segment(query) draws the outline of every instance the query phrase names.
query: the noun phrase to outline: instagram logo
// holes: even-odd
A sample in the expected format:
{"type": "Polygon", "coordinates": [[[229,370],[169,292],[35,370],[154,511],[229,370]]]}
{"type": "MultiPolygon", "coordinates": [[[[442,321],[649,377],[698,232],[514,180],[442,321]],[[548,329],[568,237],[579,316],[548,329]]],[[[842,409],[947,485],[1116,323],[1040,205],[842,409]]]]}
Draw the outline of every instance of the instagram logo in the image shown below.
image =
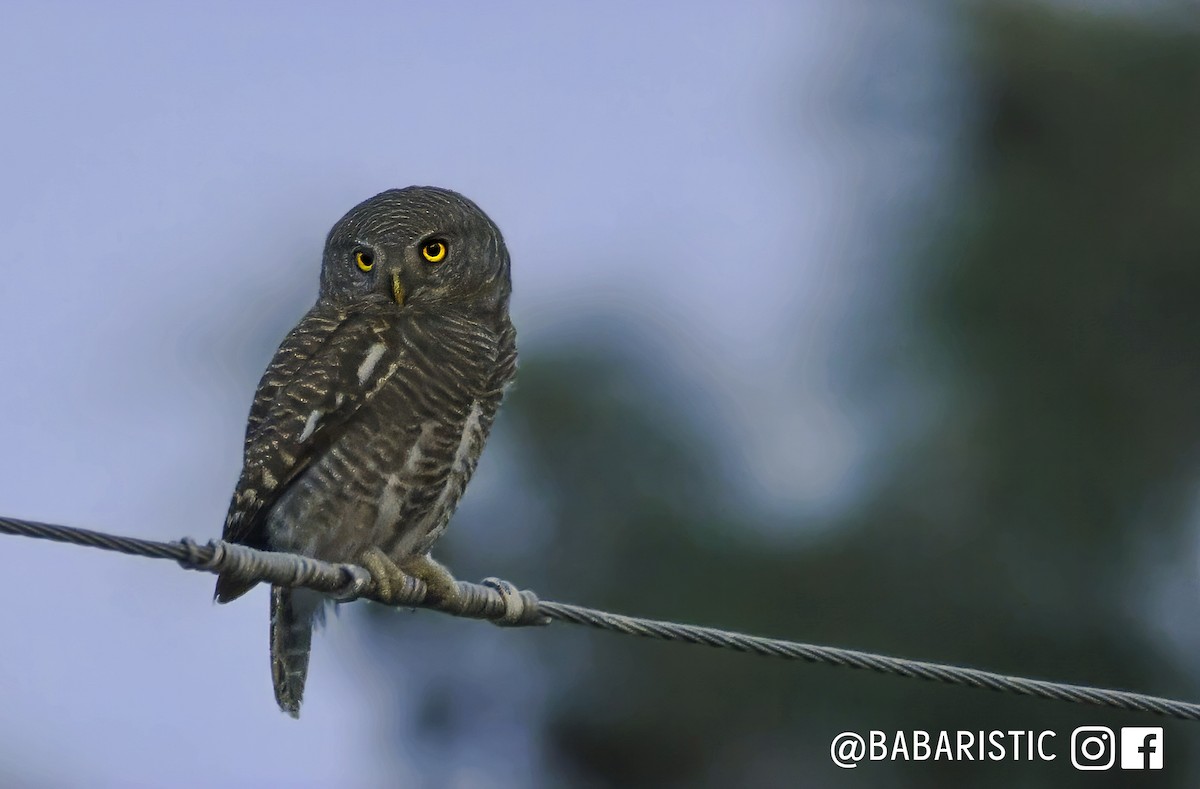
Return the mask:
{"type": "Polygon", "coordinates": [[[1071,739],[1071,758],[1073,766],[1080,770],[1108,770],[1113,766],[1115,759],[1115,735],[1111,728],[1100,726],[1081,726],[1073,731],[1071,739]]]}

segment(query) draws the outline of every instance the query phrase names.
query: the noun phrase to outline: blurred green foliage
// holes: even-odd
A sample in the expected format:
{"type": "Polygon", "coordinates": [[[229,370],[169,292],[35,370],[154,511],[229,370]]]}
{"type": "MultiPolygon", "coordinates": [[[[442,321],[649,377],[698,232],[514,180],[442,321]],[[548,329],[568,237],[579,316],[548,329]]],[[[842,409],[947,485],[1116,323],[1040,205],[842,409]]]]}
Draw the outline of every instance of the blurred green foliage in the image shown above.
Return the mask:
{"type": "MultiPolygon", "coordinates": [[[[540,515],[529,549],[497,554],[450,530],[452,565],[505,575],[549,596],[614,610],[1036,676],[1195,698],[1197,673],[1178,646],[1197,643],[1195,519],[1200,426],[1200,34],[1116,16],[995,3],[970,6],[963,28],[976,104],[960,170],[946,187],[947,220],[931,224],[918,247],[887,262],[901,269],[903,330],[882,322],[872,362],[923,385],[923,416],[880,465],[876,480],[849,515],[834,524],[797,523],[782,536],[740,512],[712,425],[689,407],[688,386],[600,344],[526,357],[491,451],[518,470],[519,496],[537,502],[540,515]]],[[[1070,731],[1079,724],[1152,725],[1146,718],[557,627],[527,635],[545,665],[530,671],[527,703],[545,753],[545,783],[596,786],[1094,786],[1130,777],[1075,772],[1068,757],[1070,731]],[[865,764],[853,772],[832,767],[827,746],[837,731],[877,729],[1054,729],[1056,763],[865,764]]],[[[1200,771],[1195,725],[1167,723],[1167,769],[1155,785],[1194,786],[1200,771]]],[[[417,624],[378,616],[389,662],[417,624]]],[[[436,627],[438,650],[471,650],[468,627],[436,627]]],[[[502,494],[488,530],[520,529],[502,494]]]]}

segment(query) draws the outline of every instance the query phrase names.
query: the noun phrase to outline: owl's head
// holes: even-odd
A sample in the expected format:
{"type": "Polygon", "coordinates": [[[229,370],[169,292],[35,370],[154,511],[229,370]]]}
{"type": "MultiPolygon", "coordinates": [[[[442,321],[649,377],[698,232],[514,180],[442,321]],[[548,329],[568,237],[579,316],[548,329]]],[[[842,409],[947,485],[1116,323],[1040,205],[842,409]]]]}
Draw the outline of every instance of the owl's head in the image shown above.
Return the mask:
{"type": "Polygon", "coordinates": [[[401,307],[458,304],[488,311],[506,309],[511,289],[509,256],[498,227],[472,201],[455,192],[441,188],[415,186],[385,191],[357,205],[335,224],[327,238],[322,265],[320,298],[342,302],[390,301],[401,307]]]}

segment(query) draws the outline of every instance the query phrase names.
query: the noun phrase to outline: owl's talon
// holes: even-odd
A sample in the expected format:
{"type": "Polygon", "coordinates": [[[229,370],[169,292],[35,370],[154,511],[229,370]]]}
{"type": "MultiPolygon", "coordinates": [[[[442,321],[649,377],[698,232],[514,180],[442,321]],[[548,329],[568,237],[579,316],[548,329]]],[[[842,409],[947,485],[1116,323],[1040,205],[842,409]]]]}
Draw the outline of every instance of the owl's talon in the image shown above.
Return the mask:
{"type": "Polygon", "coordinates": [[[404,587],[406,578],[405,572],[389,557],[376,546],[364,552],[360,560],[361,565],[369,571],[375,584],[375,596],[378,601],[390,604],[398,603],[397,596],[404,587]]]}
{"type": "Polygon", "coordinates": [[[446,567],[433,560],[427,553],[406,558],[399,564],[402,571],[424,582],[426,587],[426,601],[440,610],[453,613],[462,609],[462,598],[457,581],[446,567]]]}

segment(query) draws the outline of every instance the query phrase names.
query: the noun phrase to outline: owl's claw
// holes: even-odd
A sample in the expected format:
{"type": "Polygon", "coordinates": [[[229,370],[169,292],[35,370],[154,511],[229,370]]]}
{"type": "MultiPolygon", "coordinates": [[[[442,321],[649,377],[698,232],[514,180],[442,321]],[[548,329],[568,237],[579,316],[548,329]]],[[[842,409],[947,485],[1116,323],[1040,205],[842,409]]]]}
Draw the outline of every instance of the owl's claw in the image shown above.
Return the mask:
{"type": "Polygon", "coordinates": [[[410,556],[400,562],[400,567],[402,571],[423,581],[426,586],[426,600],[438,609],[449,612],[454,612],[462,609],[462,598],[457,581],[449,570],[426,554],[410,556]]]}
{"type": "Polygon", "coordinates": [[[375,597],[381,602],[392,604],[398,603],[397,594],[403,589],[407,578],[406,573],[385,553],[376,546],[364,552],[360,559],[360,564],[369,571],[375,584],[376,593],[375,597]]]}
{"type": "Polygon", "coordinates": [[[375,600],[393,605],[408,604],[414,601],[404,593],[406,589],[411,592],[410,579],[420,580],[426,587],[426,599],[432,606],[447,612],[455,612],[462,608],[462,598],[457,581],[447,569],[427,555],[408,556],[398,564],[378,547],[373,547],[362,554],[359,563],[370,572],[375,584],[375,600]]]}

